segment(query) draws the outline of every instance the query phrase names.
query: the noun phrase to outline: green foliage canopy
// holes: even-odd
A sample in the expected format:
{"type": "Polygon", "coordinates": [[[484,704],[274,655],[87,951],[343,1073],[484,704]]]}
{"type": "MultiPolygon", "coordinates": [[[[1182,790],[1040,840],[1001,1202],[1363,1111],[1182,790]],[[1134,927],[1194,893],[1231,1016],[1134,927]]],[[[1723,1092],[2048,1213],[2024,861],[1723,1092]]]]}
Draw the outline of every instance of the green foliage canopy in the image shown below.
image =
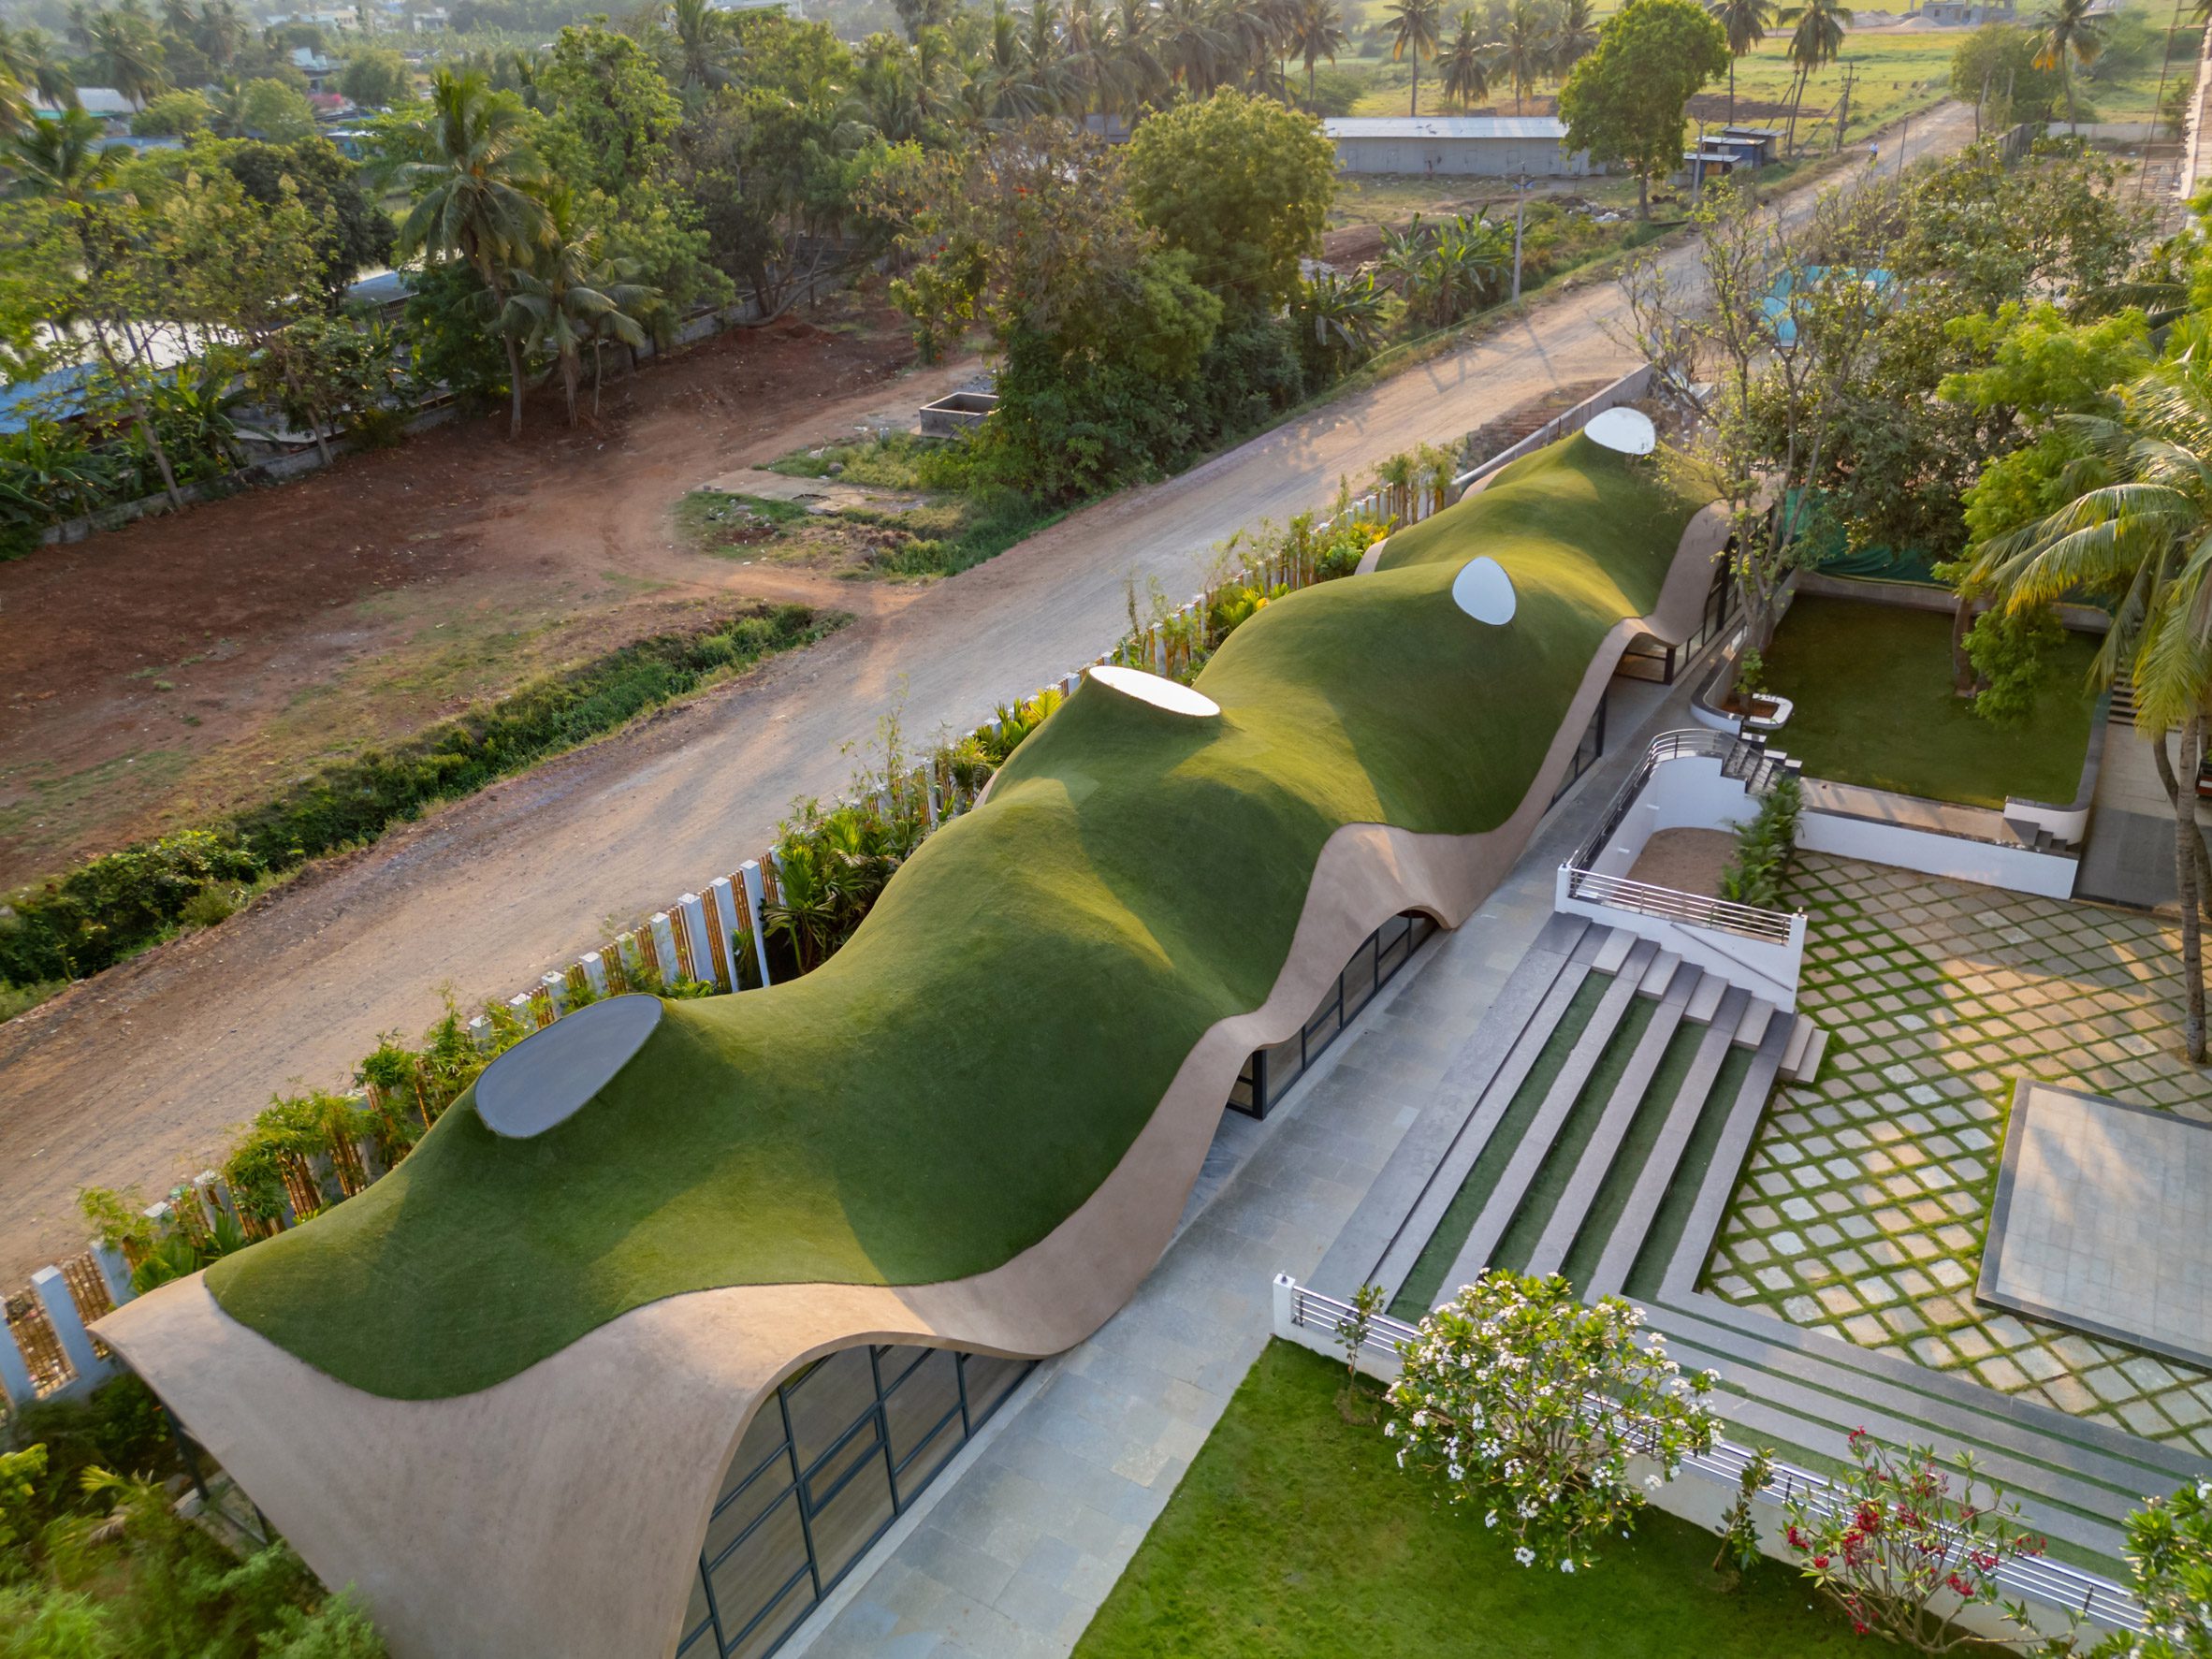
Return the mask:
{"type": "Polygon", "coordinates": [[[1601,29],[1595,50],[1575,66],[1559,93],[1559,114],[1568,127],[1567,148],[1588,151],[1594,159],[1624,165],[1639,179],[1639,212],[1647,213],[1650,181],[1668,175],[1681,165],[1687,99],[1727,71],[1730,60],[1726,35],[1720,22],[1690,0],[1631,0],[1601,29]]]}

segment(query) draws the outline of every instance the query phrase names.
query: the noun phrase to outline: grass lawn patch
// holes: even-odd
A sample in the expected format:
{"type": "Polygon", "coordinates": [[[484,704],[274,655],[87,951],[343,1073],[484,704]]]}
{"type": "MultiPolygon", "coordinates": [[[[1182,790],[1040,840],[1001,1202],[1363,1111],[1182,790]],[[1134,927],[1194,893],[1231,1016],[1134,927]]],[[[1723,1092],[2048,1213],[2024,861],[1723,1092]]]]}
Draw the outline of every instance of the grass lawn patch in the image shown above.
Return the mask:
{"type": "Polygon", "coordinates": [[[1420,834],[1480,834],[1506,822],[1535,782],[1599,645],[1622,618],[1651,612],[1702,493],[1577,436],[1514,463],[1485,491],[1392,539],[1382,570],[1272,602],[1230,635],[1195,681],[1222,709],[1218,720],[1174,717],[1088,682],[1023,741],[995,779],[988,803],[938,829],[899,869],[850,941],[817,970],[763,992],[667,1003],[659,1027],[591,1102],[528,1142],[495,1138],[463,1097],[391,1174],[325,1215],[210,1268],[208,1286],[228,1313],[332,1375],[386,1396],[439,1397],[491,1386],[638,1304],[690,1290],[745,1284],[930,1284],[992,1270],[1050,1233],[1113,1171],[1205,1030],[1263,1004],[1282,970],[1325,843],[1344,824],[1382,822],[1420,834]],[[1510,627],[1478,623],[1450,600],[1453,577],[1477,550],[1504,565],[1519,595],[1510,627]]]}
{"type": "Polygon", "coordinates": [[[1953,691],[1949,614],[1805,594],[1794,601],[1767,656],[1767,688],[1796,705],[1788,722],[1776,736],[1776,746],[1803,762],[1806,776],[1975,807],[2001,808],[2006,795],[2061,805],[2073,802],[2079,785],[2095,699],[2084,689],[2097,643],[2073,633],[2054,656],[2049,679],[2029,720],[2004,726],[1979,717],[1953,691]]]}
{"type": "Polygon", "coordinates": [[[1471,1659],[1763,1659],[1857,1650],[1848,1624],[1817,1603],[1810,1584],[1782,1563],[1763,1563],[1732,1593],[1710,1570],[1718,1541],[1697,1526],[1650,1509],[1630,1540],[1603,1545],[1596,1568],[1569,1578],[1517,1566],[1507,1534],[1484,1530],[1478,1515],[1447,1507],[1419,1481],[1396,1469],[1378,1428],[1346,1426],[1332,1404],[1342,1366],[1277,1340],[1262,1352],[1160,1517],[1074,1650],[1076,1659],[1128,1659],[1171,1653],[1185,1659],[1332,1659],[1342,1654],[1471,1659]]]}

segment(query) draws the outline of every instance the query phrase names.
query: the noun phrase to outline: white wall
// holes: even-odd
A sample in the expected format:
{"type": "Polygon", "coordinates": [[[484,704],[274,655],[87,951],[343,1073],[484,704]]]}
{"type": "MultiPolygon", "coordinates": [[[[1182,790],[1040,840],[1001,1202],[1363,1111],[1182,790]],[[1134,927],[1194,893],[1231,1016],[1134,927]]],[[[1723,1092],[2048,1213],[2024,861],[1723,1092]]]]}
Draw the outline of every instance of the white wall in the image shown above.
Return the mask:
{"type": "Polygon", "coordinates": [[[1533,177],[1581,177],[1592,172],[1586,152],[1568,154],[1554,141],[1538,138],[1454,137],[1394,138],[1354,136],[1334,139],[1340,171],[1372,174],[1476,176],[1504,178],[1526,173],[1533,177]]]}
{"type": "Polygon", "coordinates": [[[1902,826],[1808,809],[1801,814],[1797,844],[1801,848],[2056,899],[2072,897],[2078,861],[2025,848],[1970,840],[1902,826]]]}

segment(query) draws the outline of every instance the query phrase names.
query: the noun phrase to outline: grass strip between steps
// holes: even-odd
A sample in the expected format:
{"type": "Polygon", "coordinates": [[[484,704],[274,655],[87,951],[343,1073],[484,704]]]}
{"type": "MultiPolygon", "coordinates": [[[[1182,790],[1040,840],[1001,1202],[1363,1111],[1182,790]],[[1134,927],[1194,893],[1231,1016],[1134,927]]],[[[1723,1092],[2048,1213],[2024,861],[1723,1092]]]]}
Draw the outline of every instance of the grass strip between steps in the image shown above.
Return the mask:
{"type": "Polygon", "coordinates": [[[1442,1281],[1464,1244],[1521,1136],[1563,1068],[1613,979],[1592,972],[1578,988],[1534,1064],[1417,1260],[1389,1311],[1391,1317],[1416,1322],[1431,1310],[1442,1281]]]}
{"type": "Polygon", "coordinates": [[[1519,1272],[1524,1271],[1551,1217],[1564,1197],[1581,1157],[1658,1010],[1659,1000],[1637,994],[1597,1059],[1589,1077],[1567,1112],[1492,1254],[1492,1263],[1519,1272]]]}
{"type": "Polygon", "coordinates": [[[1678,1248],[1726,1125],[1748,1077],[1756,1053],[1753,1048],[1732,1044],[1709,1092],[1707,1105],[1690,1137],[1623,1288],[1631,1297],[1648,1302],[1657,1296],[1668,1262],[1678,1248]]]}
{"type": "Polygon", "coordinates": [[[1628,1127],[1562,1268],[1565,1277],[1579,1287],[1587,1284],[1627,1205],[1635,1187],[1665,1128],[1678,1107],[1682,1089],[1710,1026],[1685,1021],[1679,1025],[1628,1127]]]}

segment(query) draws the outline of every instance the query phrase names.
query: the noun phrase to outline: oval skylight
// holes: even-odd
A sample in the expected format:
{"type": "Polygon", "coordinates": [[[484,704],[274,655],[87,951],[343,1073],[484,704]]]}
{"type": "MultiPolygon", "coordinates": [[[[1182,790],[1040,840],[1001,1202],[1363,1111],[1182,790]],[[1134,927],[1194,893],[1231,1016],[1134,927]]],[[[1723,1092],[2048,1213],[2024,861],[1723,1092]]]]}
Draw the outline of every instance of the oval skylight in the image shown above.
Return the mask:
{"type": "Polygon", "coordinates": [[[662,1005],[656,996],[623,995],[576,1010],[533,1034],[495,1058],[476,1081],[474,1107],[480,1118],[494,1133],[508,1138],[531,1138],[566,1120],[599,1092],[644,1043],[662,1019],[662,1005]]]}
{"type": "Polygon", "coordinates": [[[1590,421],[1585,430],[1592,442],[1611,451],[1633,456],[1650,455],[1656,446],[1656,428],[1648,416],[1631,408],[1617,407],[1600,413],[1590,421]]]}
{"type": "Polygon", "coordinates": [[[1195,718],[1218,716],[1221,712],[1218,704],[1191,688],[1146,671],[1122,665],[1102,665],[1090,668],[1087,677],[1114,691],[1170,713],[1195,718]]]}
{"type": "Polygon", "coordinates": [[[1496,560],[1486,556],[1474,559],[1461,569],[1452,585],[1452,598],[1462,610],[1477,620],[1491,625],[1502,625],[1511,620],[1517,608],[1517,595],[1507,574],[1496,560]]]}

